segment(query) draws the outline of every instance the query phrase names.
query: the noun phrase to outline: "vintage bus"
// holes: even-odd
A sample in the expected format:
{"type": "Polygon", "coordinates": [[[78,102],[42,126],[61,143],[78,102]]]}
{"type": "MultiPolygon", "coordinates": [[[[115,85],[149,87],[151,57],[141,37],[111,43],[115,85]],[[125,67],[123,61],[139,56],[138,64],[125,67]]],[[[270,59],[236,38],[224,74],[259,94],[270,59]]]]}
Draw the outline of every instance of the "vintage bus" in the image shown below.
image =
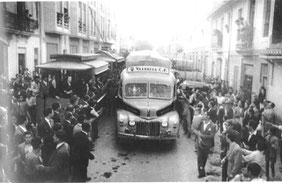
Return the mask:
{"type": "Polygon", "coordinates": [[[169,59],[163,57],[152,51],[139,51],[130,53],[126,60],[126,68],[121,72],[121,76],[117,100],[117,117],[116,128],[117,140],[119,141],[123,139],[152,139],[173,141],[179,137],[179,116],[175,109],[174,104],[176,100],[176,81],[171,69],[171,63],[169,59]]]}

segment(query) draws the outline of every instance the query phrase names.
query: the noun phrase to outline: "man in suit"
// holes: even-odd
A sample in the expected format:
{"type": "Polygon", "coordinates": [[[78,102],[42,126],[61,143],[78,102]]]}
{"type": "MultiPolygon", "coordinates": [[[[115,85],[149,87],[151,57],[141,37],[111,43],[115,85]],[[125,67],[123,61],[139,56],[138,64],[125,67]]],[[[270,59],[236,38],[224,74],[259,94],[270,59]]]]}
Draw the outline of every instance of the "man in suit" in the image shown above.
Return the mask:
{"type": "Polygon", "coordinates": [[[73,129],[73,124],[72,126],[70,119],[72,117],[72,113],[70,112],[66,112],[65,117],[65,119],[62,125],[63,125],[63,130],[65,131],[66,135],[66,141],[71,147],[72,145],[73,129]]]}
{"type": "MultiPolygon", "coordinates": [[[[195,130],[199,129],[199,127],[201,123],[204,118],[204,117],[201,112],[201,108],[199,107],[199,103],[195,109],[194,115],[195,113],[193,120],[192,125],[191,129],[192,127],[192,132],[193,136],[192,136],[195,143],[195,153],[197,150],[198,145],[197,141],[198,139],[197,137],[194,133],[195,130]]],[[[207,109],[204,108],[204,112],[206,112],[207,109]]]]}
{"type": "Polygon", "coordinates": [[[38,132],[38,135],[42,138],[43,142],[42,149],[42,154],[43,164],[46,164],[51,153],[55,146],[53,139],[53,133],[54,135],[53,126],[53,122],[52,118],[54,113],[52,109],[51,108],[47,108],[44,112],[44,117],[43,121],[39,124],[37,128],[38,132]]]}
{"type": "Polygon", "coordinates": [[[258,134],[256,129],[258,125],[257,125],[256,121],[252,120],[250,120],[247,127],[248,127],[249,134],[246,142],[246,146],[245,148],[252,151],[256,150],[257,143],[260,135],[258,134]]]}
{"type": "Polygon", "coordinates": [[[37,167],[38,171],[45,175],[47,180],[49,180],[57,182],[69,182],[70,180],[70,168],[69,164],[70,160],[70,149],[68,144],[64,142],[65,136],[65,132],[62,130],[58,130],[53,137],[54,141],[56,144],[56,149],[54,150],[49,158],[48,162],[46,166],[42,165],[38,165],[37,167]]]}
{"type": "Polygon", "coordinates": [[[200,124],[198,128],[199,129],[194,129],[194,133],[197,137],[198,138],[197,143],[197,150],[198,174],[199,172],[198,178],[201,178],[206,176],[205,171],[205,166],[208,156],[209,152],[213,145],[215,133],[216,133],[216,126],[212,121],[210,118],[212,113],[208,112],[205,114],[205,117],[200,124]]]}
{"type": "Polygon", "coordinates": [[[36,120],[39,121],[41,120],[42,114],[44,114],[44,110],[46,106],[46,101],[47,97],[49,94],[49,86],[47,81],[47,77],[45,76],[44,76],[42,81],[40,83],[39,92],[37,98],[36,97],[37,113],[36,120]]]}
{"type": "Polygon", "coordinates": [[[226,132],[226,139],[229,145],[229,150],[228,150],[226,155],[225,158],[222,159],[222,163],[223,165],[225,161],[228,161],[227,170],[228,180],[230,180],[236,176],[236,175],[241,173],[242,163],[242,152],[240,146],[236,143],[236,139],[238,135],[238,132],[232,129],[231,129],[226,132]]]}
{"type": "Polygon", "coordinates": [[[217,115],[216,106],[214,101],[210,101],[208,104],[209,110],[208,110],[211,114],[211,118],[212,122],[216,124],[217,120],[217,115]]]}
{"type": "Polygon", "coordinates": [[[56,123],[61,123],[61,115],[59,111],[61,108],[61,107],[60,103],[56,102],[55,101],[52,105],[52,108],[54,112],[53,118],[52,118],[55,124],[56,123]]]}
{"type": "Polygon", "coordinates": [[[72,80],[72,76],[68,76],[67,79],[67,80],[64,84],[63,86],[64,98],[71,98],[71,97],[73,94],[73,89],[72,80]]]}
{"type": "Polygon", "coordinates": [[[79,182],[83,182],[91,180],[91,178],[87,176],[87,168],[89,163],[89,159],[94,159],[94,155],[90,153],[90,144],[88,136],[88,134],[90,130],[90,124],[88,123],[83,123],[82,125],[82,129],[81,131],[76,133],[73,138],[73,145],[72,150],[71,157],[73,168],[73,180],[71,181],[79,182]]]}

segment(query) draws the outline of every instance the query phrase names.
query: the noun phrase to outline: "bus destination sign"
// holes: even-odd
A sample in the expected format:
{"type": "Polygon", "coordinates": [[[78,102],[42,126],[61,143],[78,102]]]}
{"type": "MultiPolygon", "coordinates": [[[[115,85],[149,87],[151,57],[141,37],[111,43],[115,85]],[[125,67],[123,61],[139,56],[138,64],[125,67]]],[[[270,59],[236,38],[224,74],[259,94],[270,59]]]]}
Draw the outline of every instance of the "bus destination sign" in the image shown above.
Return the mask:
{"type": "Polygon", "coordinates": [[[129,72],[152,72],[159,73],[168,74],[169,72],[169,70],[168,69],[164,67],[150,66],[132,66],[128,68],[127,71],[127,72],[131,73],[129,72]]]}

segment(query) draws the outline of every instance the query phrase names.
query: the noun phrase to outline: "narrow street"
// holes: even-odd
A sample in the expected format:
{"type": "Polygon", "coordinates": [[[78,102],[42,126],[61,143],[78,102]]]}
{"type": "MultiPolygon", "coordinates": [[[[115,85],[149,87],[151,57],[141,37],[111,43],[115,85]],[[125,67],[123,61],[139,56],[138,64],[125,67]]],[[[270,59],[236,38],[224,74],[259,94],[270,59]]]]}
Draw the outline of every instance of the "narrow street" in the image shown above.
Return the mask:
{"type": "Polygon", "coordinates": [[[101,182],[105,181],[110,182],[149,182],[159,182],[166,181],[164,182],[193,181],[202,181],[197,178],[197,157],[194,151],[194,144],[192,140],[184,137],[182,131],[180,132],[181,136],[172,147],[165,143],[150,141],[138,141],[124,144],[124,145],[117,144],[115,140],[115,118],[104,115],[100,118],[99,125],[99,137],[95,143],[95,152],[94,150],[95,159],[90,162],[88,169],[88,175],[93,179],[90,181],[101,182]]]}

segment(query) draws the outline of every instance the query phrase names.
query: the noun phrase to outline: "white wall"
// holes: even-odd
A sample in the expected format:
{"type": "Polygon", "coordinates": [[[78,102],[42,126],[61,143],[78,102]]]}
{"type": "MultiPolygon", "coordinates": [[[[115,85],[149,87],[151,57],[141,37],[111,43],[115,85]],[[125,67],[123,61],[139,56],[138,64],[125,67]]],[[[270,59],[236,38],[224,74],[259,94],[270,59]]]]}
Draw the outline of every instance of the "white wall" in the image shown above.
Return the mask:
{"type": "Polygon", "coordinates": [[[35,70],[34,69],[34,48],[36,48],[40,49],[39,44],[39,37],[18,37],[14,35],[13,35],[12,39],[9,41],[8,52],[8,78],[10,79],[14,77],[18,72],[18,60],[19,48],[24,48],[26,57],[25,58],[26,68],[27,68],[31,71],[35,70]]]}
{"type": "Polygon", "coordinates": [[[275,111],[278,118],[280,120],[280,124],[282,124],[282,112],[281,114],[282,108],[282,84],[281,86],[282,80],[282,60],[278,60],[274,62],[274,66],[273,71],[274,71],[273,76],[273,82],[268,86],[267,93],[267,99],[275,103],[275,111]]]}

